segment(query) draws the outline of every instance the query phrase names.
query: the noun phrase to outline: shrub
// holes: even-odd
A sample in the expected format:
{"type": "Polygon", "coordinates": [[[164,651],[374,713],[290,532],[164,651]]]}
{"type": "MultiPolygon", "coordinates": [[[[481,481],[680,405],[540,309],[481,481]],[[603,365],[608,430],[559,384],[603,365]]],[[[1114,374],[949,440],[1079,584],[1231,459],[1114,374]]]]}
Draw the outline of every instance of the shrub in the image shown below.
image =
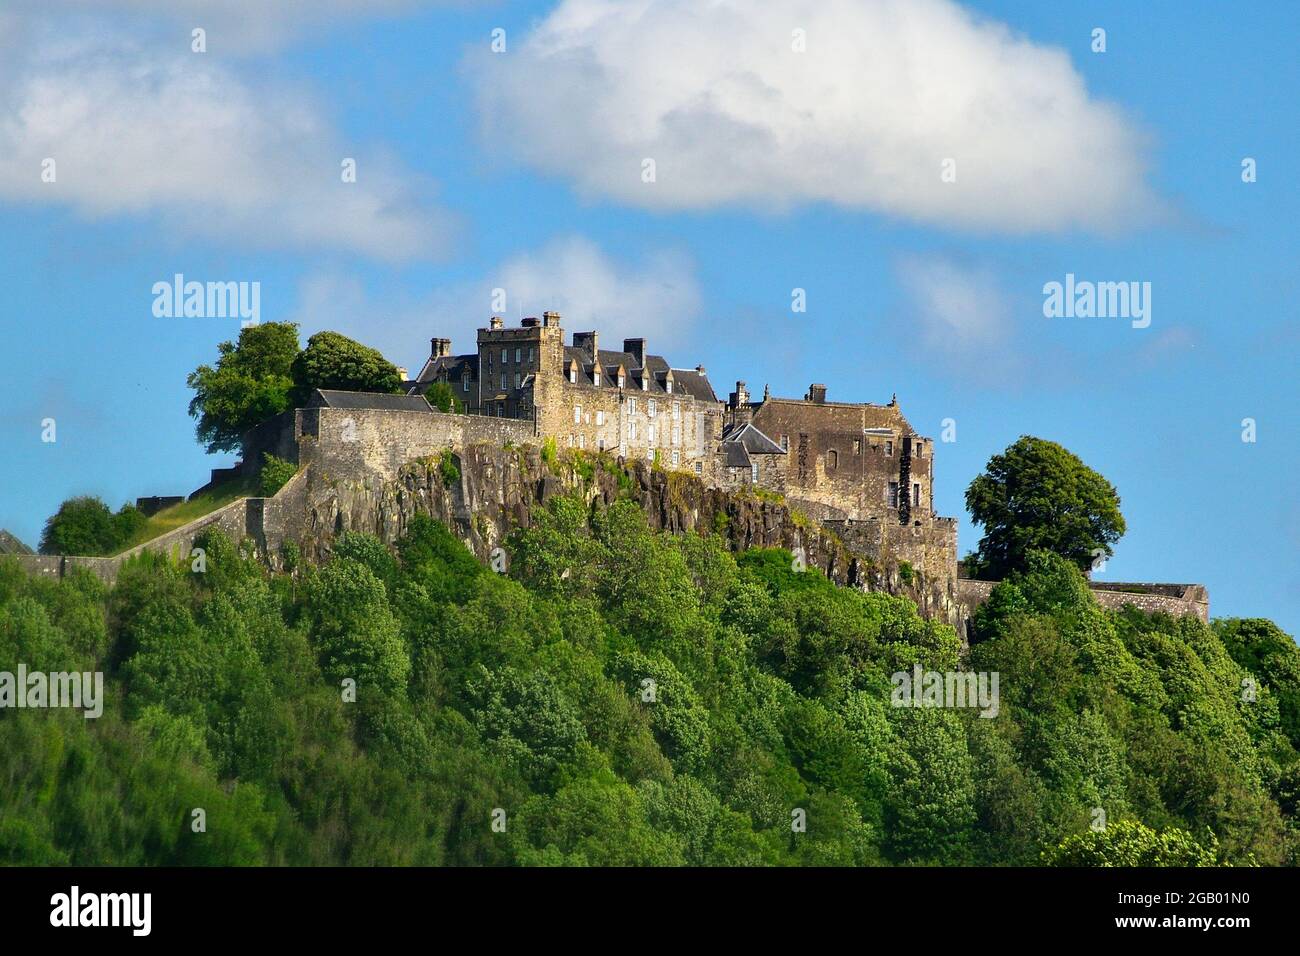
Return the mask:
{"type": "Polygon", "coordinates": [[[263,454],[264,462],[260,477],[260,492],[263,497],[272,497],[297,473],[297,466],[293,463],[279,458],[267,452],[263,454]]]}

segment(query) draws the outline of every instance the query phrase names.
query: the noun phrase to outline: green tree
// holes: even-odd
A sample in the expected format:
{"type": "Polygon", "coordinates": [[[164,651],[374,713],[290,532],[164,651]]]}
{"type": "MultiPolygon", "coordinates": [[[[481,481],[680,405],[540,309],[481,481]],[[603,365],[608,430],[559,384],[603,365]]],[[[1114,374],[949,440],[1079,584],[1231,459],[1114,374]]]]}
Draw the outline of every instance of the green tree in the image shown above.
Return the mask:
{"type": "Polygon", "coordinates": [[[425,398],[431,406],[447,413],[456,413],[462,411],[462,405],[456,397],[450,384],[445,382],[434,382],[425,393],[425,398]]]}
{"type": "Polygon", "coordinates": [[[116,553],[143,525],[147,519],[134,505],[124,504],[115,515],[102,500],[93,496],[79,496],[64,501],[57,512],[48,519],[41,537],[40,552],[45,554],[97,556],[116,553]]]}
{"type": "Polygon", "coordinates": [[[337,332],[325,331],[311,336],[305,349],[293,360],[291,372],[293,386],[292,397],[296,405],[304,405],[315,389],[330,389],[367,392],[397,393],[401,390],[402,378],[395,365],[387,361],[377,350],[363,345],[337,332]]]}
{"type": "Polygon", "coordinates": [[[1060,444],[1026,435],[989,460],[985,472],[974,479],[966,492],[966,505],[973,521],[985,530],[973,560],[981,577],[995,581],[1024,568],[1029,551],[1042,548],[1064,557],[1086,572],[1100,553],[1109,556],[1126,527],[1117,489],[1060,444]]]}
{"type": "Polygon", "coordinates": [[[219,345],[219,357],[215,366],[201,365],[188,375],[187,384],[195,393],[189,405],[189,415],[197,419],[196,436],[209,453],[239,451],[245,432],[265,420],[291,407],[290,394],[292,387],[291,368],[299,349],[297,324],[268,322],[242,329],[237,344],[226,340],[219,345]]]}
{"type": "Polygon", "coordinates": [[[1198,844],[1186,830],[1171,828],[1158,832],[1137,821],[1126,820],[1110,824],[1103,829],[1074,835],[1061,842],[1057,847],[1044,853],[1043,860],[1047,865],[1080,867],[1215,867],[1217,843],[1211,834],[1209,847],[1198,844]]]}

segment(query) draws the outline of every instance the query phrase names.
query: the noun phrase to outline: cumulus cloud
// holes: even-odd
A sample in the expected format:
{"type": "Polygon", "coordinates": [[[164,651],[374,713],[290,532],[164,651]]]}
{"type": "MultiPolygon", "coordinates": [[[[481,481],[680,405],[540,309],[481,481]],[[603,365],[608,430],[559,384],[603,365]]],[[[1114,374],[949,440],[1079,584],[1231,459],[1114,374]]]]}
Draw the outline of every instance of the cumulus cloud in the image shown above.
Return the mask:
{"type": "Polygon", "coordinates": [[[452,219],[432,202],[433,187],[388,155],[342,143],[320,107],[303,90],[241,77],[207,56],[144,49],[119,34],[60,36],[48,34],[7,41],[12,52],[0,65],[0,200],[55,203],[68,206],[87,217],[152,213],[188,234],[236,239],[251,245],[354,252],[379,260],[398,261],[436,256],[448,240],[452,219]],[[341,163],[346,156],[358,160],[357,182],[343,183],[341,163]],[[53,160],[53,182],[46,181],[47,160],[53,160]]]}
{"type": "Polygon", "coordinates": [[[654,252],[635,263],[615,259],[585,237],[570,236],[554,240],[539,249],[517,254],[477,279],[447,286],[430,296],[396,296],[389,292],[372,299],[356,276],[329,274],[313,275],[302,282],[294,320],[300,323],[304,335],[326,328],[343,332],[381,349],[391,360],[416,372],[427,354],[428,339],[434,336],[450,337],[458,353],[475,351],[475,329],[486,325],[493,312],[495,289],[505,291],[504,314],[508,322],[549,310],[560,312],[566,332],[596,329],[608,347],[619,347],[624,336],[646,337],[652,350],[673,359],[673,350],[688,341],[700,319],[703,298],[691,259],[671,251],[654,252]]]}
{"type": "Polygon", "coordinates": [[[747,205],[775,209],[822,202],[950,227],[1017,233],[1085,229],[1109,232],[1159,216],[1161,205],[1146,185],[1140,134],[1116,107],[1092,98],[1065,51],[1031,42],[997,22],[972,15],[950,0],[780,0],[759,4],[740,0],[566,0],[506,55],[472,52],[467,61],[487,139],[529,166],[572,179],[581,192],[655,210],[747,205]],[[954,160],[955,183],[941,180],[945,160],[954,160]],[[654,182],[644,182],[644,160],[654,159],[654,182]]]}

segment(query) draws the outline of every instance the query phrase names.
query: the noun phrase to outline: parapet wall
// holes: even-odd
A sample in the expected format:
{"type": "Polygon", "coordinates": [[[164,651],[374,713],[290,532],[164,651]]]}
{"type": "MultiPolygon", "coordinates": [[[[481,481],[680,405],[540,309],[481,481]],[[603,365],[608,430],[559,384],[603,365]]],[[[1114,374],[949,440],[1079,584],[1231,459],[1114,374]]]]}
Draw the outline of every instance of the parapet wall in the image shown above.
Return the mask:
{"type": "MultiPolygon", "coordinates": [[[[1191,614],[1204,622],[1209,622],[1209,601],[1207,589],[1200,584],[1187,584],[1104,582],[1088,582],[1092,595],[1102,607],[1115,610],[1131,605],[1146,613],[1164,613],[1177,617],[1191,614]]],[[[957,581],[957,600],[965,607],[968,616],[973,616],[975,609],[986,601],[997,582],[984,581],[962,578],[957,581]]]]}

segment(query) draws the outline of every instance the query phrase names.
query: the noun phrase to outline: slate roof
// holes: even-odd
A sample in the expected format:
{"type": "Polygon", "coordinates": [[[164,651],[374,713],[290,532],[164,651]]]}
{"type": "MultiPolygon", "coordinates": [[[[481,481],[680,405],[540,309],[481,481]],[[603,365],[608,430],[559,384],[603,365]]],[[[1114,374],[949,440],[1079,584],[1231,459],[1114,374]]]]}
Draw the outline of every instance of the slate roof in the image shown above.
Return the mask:
{"type": "Polygon", "coordinates": [[[447,356],[436,359],[428,359],[414,381],[423,384],[435,380],[442,372],[447,371],[449,379],[458,380],[462,377],[463,366],[468,365],[471,379],[478,379],[479,357],[477,353],[463,355],[447,356]]]}
{"type": "Polygon", "coordinates": [[[724,446],[731,445],[737,445],[742,447],[748,452],[754,454],[787,454],[786,450],[751,423],[729,426],[724,432],[722,440],[724,446]]]}
{"type": "MultiPolygon", "coordinates": [[[[682,394],[712,403],[719,401],[706,375],[695,369],[673,369],[662,355],[647,355],[644,369],[637,364],[635,355],[628,352],[600,349],[598,355],[601,372],[601,388],[617,389],[617,373],[620,366],[625,370],[627,377],[625,388],[634,391],[642,390],[654,394],[667,394],[666,384],[670,370],[673,383],[673,394],[682,394]],[[648,373],[647,387],[642,389],[642,375],[648,373]]],[[[567,377],[571,361],[578,364],[577,384],[592,386],[594,366],[588,352],[581,347],[564,346],[563,372],[567,377]]]]}
{"type": "Polygon", "coordinates": [[[373,409],[429,412],[433,411],[423,396],[317,389],[308,403],[308,407],[324,407],[340,409],[373,409]]]}

